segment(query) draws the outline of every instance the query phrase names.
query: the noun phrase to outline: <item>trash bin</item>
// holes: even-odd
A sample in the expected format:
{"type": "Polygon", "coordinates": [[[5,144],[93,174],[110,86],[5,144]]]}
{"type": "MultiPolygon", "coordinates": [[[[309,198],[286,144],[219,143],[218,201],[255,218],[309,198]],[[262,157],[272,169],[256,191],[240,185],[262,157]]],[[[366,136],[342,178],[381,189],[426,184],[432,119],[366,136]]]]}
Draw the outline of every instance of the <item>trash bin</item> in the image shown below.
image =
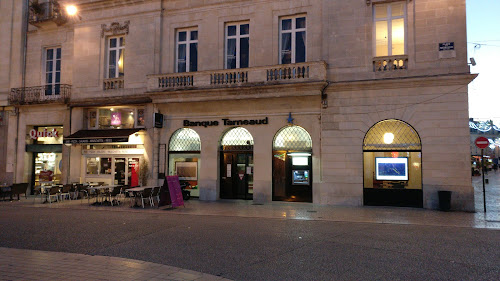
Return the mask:
{"type": "Polygon", "coordinates": [[[438,191],[439,202],[439,206],[441,211],[449,211],[451,208],[451,191],[438,191]]]}

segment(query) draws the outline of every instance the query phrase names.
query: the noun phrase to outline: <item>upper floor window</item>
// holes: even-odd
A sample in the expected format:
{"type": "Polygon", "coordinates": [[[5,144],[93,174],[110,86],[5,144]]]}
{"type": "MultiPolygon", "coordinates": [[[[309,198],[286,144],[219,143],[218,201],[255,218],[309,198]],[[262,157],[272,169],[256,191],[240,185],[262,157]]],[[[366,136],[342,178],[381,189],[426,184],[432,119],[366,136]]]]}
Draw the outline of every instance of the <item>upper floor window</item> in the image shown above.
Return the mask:
{"type": "Polygon", "coordinates": [[[55,48],[49,48],[45,49],[45,95],[60,95],[61,70],[61,50],[60,46],[55,48]]]}
{"type": "Polygon", "coordinates": [[[285,17],[280,19],[280,28],[279,26],[280,34],[280,55],[280,64],[284,64],[305,62],[306,58],[306,17],[302,15],[302,16],[285,17]]]}
{"type": "Polygon", "coordinates": [[[195,29],[186,29],[177,31],[176,50],[176,72],[190,72],[197,71],[198,43],[198,31],[195,29]]]}
{"type": "Polygon", "coordinates": [[[225,65],[226,69],[245,68],[249,67],[249,23],[237,23],[227,25],[225,34],[226,38],[226,51],[225,58],[226,56],[225,65]]]}
{"type": "Polygon", "coordinates": [[[405,37],[406,6],[404,2],[396,2],[384,4],[374,5],[373,11],[374,15],[375,35],[375,56],[388,56],[401,55],[405,54],[405,37]]]}
{"type": "Polygon", "coordinates": [[[125,41],[125,37],[122,36],[118,37],[112,37],[108,38],[108,51],[107,78],[116,78],[124,76],[124,59],[125,41]]]}
{"type": "Polygon", "coordinates": [[[133,108],[127,108],[118,107],[114,108],[93,108],[87,110],[87,129],[122,129],[144,127],[145,125],[145,110],[143,107],[133,108]]]}

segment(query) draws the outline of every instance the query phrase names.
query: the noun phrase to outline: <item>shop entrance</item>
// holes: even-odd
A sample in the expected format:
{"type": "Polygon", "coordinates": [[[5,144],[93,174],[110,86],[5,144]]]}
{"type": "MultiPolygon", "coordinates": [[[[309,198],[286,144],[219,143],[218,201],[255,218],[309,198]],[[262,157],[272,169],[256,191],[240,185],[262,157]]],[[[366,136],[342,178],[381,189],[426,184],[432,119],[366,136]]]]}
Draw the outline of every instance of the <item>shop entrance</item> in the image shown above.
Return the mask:
{"type": "Polygon", "coordinates": [[[283,128],[277,133],[274,139],[273,146],[273,193],[272,197],[274,201],[311,202],[312,202],[312,141],[310,136],[306,130],[298,126],[291,125],[283,128]]]}
{"type": "Polygon", "coordinates": [[[221,162],[222,164],[221,170],[223,175],[221,181],[221,198],[226,199],[244,199],[249,200],[253,198],[253,153],[249,152],[227,152],[222,154],[221,162]]]}
{"type": "Polygon", "coordinates": [[[220,151],[220,198],[225,199],[242,199],[249,200],[253,199],[253,173],[254,169],[253,148],[253,138],[247,130],[241,127],[236,127],[226,132],[221,140],[220,151]]]}

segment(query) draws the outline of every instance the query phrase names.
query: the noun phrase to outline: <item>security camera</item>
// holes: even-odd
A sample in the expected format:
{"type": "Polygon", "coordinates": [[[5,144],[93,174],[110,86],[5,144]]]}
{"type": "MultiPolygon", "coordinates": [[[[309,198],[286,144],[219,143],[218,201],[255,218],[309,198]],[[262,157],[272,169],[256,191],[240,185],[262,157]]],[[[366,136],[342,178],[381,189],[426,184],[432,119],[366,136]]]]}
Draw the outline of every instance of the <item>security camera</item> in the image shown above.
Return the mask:
{"type": "Polygon", "coordinates": [[[474,58],[472,56],[470,59],[470,63],[469,64],[473,65],[471,66],[476,66],[476,62],[474,58]]]}

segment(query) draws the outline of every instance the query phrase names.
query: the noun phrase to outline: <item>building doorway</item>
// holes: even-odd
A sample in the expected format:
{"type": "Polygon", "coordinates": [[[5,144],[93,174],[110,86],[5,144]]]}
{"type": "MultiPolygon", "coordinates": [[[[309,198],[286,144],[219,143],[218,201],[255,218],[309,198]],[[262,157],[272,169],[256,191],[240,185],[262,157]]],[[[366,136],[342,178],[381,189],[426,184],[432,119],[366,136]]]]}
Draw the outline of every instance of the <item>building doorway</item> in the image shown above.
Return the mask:
{"type": "Polygon", "coordinates": [[[220,197],[223,199],[242,199],[249,200],[253,199],[253,173],[254,169],[253,148],[254,141],[252,135],[245,128],[237,127],[226,132],[221,139],[220,152],[220,197]]]}
{"type": "Polygon", "coordinates": [[[168,161],[168,175],[178,175],[180,181],[189,183],[188,188],[192,197],[199,197],[200,193],[199,188],[199,169],[201,162],[201,139],[197,132],[189,128],[182,128],[175,131],[172,135],[169,142],[168,161]]]}
{"type": "Polygon", "coordinates": [[[312,140],[308,132],[301,127],[292,125],[280,129],[275,136],[273,143],[273,188],[272,195],[273,201],[311,202],[312,202],[312,140]]]}

